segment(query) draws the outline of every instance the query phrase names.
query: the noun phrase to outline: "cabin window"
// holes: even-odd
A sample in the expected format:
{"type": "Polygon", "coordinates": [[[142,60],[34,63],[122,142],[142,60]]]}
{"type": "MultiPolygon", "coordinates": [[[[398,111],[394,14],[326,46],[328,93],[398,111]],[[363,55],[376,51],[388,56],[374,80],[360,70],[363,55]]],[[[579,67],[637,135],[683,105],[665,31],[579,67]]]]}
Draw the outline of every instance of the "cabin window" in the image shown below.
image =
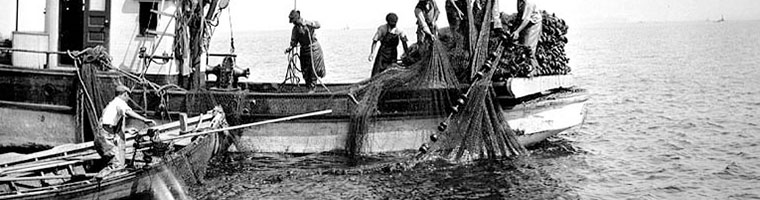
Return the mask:
{"type": "Polygon", "coordinates": [[[94,11],[105,11],[106,9],[106,0],[91,0],[90,2],[90,6],[89,10],[94,11]]]}
{"type": "Polygon", "coordinates": [[[155,36],[155,32],[157,27],[158,17],[156,13],[151,12],[151,10],[158,10],[158,2],[140,2],[139,18],[140,34],[142,36],[155,36]]]}

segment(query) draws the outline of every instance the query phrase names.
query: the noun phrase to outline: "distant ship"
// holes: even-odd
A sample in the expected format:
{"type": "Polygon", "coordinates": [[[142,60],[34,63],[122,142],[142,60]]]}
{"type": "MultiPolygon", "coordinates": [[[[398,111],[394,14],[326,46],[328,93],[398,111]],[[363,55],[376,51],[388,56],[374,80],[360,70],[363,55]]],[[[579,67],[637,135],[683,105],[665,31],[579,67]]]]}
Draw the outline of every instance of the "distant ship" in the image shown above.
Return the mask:
{"type": "Polygon", "coordinates": [[[725,16],[721,15],[721,18],[715,21],[717,23],[721,23],[725,21],[724,17],[725,16]]]}

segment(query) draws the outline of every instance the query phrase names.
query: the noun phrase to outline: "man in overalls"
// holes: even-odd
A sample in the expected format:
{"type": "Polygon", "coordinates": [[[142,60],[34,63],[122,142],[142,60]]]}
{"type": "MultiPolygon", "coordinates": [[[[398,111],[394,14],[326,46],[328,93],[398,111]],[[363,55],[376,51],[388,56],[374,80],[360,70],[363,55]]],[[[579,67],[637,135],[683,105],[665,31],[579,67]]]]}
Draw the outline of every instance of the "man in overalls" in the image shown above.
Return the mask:
{"type": "Polygon", "coordinates": [[[286,48],[286,53],[290,51],[297,46],[300,45],[300,54],[299,59],[301,66],[302,73],[306,83],[312,93],[315,87],[319,77],[324,77],[326,73],[325,70],[325,66],[322,49],[313,32],[321,27],[318,22],[305,20],[300,16],[300,11],[296,10],[292,10],[289,15],[289,22],[293,24],[290,47],[286,48]]]}
{"type": "Polygon", "coordinates": [[[102,113],[100,130],[96,133],[94,142],[96,149],[101,156],[103,160],[108,162],[108,165],[97,174],[96,178],[102,179],[111,173],[125,168],[125,139],[124,128],[127,116],[140,120],[147,124],[155,124],[155,121],[146,118],[136,113],[129,107],[127,103],[130,99],[130,89],[120,84],[116,89],[116,96],[105,108],[102,113]]]}
{"type": "Polygon", "coordinates": [[[389,13],[386,17],[387,24],[379,26],[375,35],[374,36],[368,61],[372,62],[374,51],[379,40],[381,44],[376,56],[371,75],[374,76],[384,71],[394,64],[398,57],[397,47],[400,42],[403,44],[404,52],[408,52],[408,47],[407,43],[408,39],[405,33],[398,28],[396,26],[399,17],[394,13],[389,13]]]}

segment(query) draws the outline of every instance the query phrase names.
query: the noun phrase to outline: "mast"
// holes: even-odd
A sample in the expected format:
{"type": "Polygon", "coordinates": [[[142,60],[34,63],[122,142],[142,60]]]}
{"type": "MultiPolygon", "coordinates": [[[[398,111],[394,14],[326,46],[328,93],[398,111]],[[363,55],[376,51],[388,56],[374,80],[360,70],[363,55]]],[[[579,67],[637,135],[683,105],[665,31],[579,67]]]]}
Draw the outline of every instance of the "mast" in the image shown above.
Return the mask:
{"type": "Polygon", "coordinates": [[[18,26],[19,28],[19,6],[20,0],[16,0],[16,13],[15,18],[16,16],[15,21],[15,31],[17,32],[19,31],[18,26]]]}
{"type": "Polygon", "coordinates": [[[180,77],[178,81],[182,86],[190,90],[196,90],[205,88],[206,77],[202,70],[202,56],[204,52],[204,37],[205,23],[207,16],[204,12],[204,7],[211,2],[209,13],[215,12],[217,0],[181,0],[178,2],[177,17],[177,26],[175,32],[175,57],[177,64],[180,68],[180,77]],[[192,72],[189,78],[188,84],[185,76],[188,72],[184,70],[190,68],[192,72]]]}
{"type": "Polygon", "coordinates": [[[204,16],[203,8],[207,0],[191,0],[193,5],[192,14],[189,21],[189,31],[190,35],[189,42],[190,47],[189,49],[190,61],[190,66],[193,70],[192,80],[190,88],[196,90],[205,88],[205,75],[201,72],[202,62],[201,58],[203,53],[203,33],[205,29],[204,16]]]}
{"type": "Polygon", "coordinates": [[[207,26],[207,23],[217,20],[218,12],[221,12],[220,7],[220,0],[178,0],[176,16],[175,45],[174,49],[176,62],[180,69],[181,76],[178,81],[181,86],[189,90],[193,90],[204,89],[206,85],[206,76],[202,71],[204,67],[201,59],[207,50],[213,30],[213,26],[207,26]],[[189,73],[186,71],[192,71],[189,77],[185,77],[189,73]]]}

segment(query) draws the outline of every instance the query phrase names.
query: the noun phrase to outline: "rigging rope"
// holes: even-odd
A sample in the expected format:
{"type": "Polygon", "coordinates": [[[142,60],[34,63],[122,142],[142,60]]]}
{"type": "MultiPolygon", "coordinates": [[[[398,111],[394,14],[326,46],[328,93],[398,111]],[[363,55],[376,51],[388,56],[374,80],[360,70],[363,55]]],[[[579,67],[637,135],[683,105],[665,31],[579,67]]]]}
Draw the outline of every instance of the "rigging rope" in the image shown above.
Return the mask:
{"type": "MultiPolygon", "coordinates": [[[[312,72],[315,77],[317,78],[318,82],[324,89],[328,91],[328,93],[332,94],[331,90],[325,85],[320,76],[317,75],[317,72],[315,66],[316,63],[314,63],[314,54],[311,44],[312,46],[314,42],[312,36],[313,36],[310,29],[307,28],[307,34],[309,37],[310,42],[309,47],[311,50],[310,56],[312,72]]],[[[321,45],[320,47],[320,51],[324,51],[321,49],[321,45]]],[[[327,70],[325,69],[324,69],[325,71],[327,70]]]]}
{"type": "Polygon", "coordinates": [[[234,38],[234,34],[232,20],[231,12],[231,8],[228,8],[228,13],[230,29],[230,54],[234,54],[235,52],[234,38]]]}

